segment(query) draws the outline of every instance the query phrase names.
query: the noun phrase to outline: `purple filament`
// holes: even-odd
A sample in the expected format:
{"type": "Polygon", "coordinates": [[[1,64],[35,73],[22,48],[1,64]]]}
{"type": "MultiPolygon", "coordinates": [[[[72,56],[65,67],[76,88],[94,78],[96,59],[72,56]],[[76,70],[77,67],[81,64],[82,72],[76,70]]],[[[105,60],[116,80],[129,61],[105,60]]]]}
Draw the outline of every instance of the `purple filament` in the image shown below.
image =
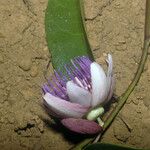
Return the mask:
{"type": "Polygon", "coordinates": [[[81,87],[87,90],[91,91],[91,79],[90,66],[92,62],[89,58],[85,56],[80,56],[82,57],[77,57],[73,59],[72,59],[70,64],[66,64],[64,67],[66,71],[67,75],[65,75],[60,71],[55,71],[54,69],[54,76],[53,76],[51,81],[49,80],[48,79],[48,83],[43,85],[42,89],[44,93],[44,94],[48,92],[49,93],[53,95],[61,98],[67,100],[69,100],[69,98],[66,91],[66,83],[71,80],[76,84],[81,87]]]}

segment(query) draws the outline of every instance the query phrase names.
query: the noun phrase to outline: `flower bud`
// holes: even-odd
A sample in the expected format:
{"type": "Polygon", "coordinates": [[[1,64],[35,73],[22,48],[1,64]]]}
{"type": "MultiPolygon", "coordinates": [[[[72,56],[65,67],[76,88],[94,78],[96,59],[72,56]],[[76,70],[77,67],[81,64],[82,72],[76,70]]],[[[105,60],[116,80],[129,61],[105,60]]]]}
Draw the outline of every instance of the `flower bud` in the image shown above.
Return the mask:
{"type": "Polygon", "coordinates": [[[88,113],[86,117],[88,119],[86,120],[94,121],[100,116],[104,113],[104,108],[103,107],[100,107],[96,108],[92,110],[88,113]]]}

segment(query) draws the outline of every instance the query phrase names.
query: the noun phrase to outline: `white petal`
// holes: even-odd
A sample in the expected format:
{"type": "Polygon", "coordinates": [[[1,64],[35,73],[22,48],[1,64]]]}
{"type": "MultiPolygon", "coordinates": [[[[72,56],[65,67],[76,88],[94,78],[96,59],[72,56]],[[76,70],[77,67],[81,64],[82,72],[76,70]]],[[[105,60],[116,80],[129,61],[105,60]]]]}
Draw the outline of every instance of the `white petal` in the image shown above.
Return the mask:
{"type": "Polygon", "coordinates": [[[112,57],[109,53],[108,56],[108,60],[107,58],[108,68],[107,77],[110,76],[114,75],[113,74],[113,64],[112,57]]]}
{"type": "Polygon", "coordinates": [[[108,92],[108,96],[106,102],[108,102],[111,98],[112,97],[115,85],[115,80],[114,82],[115,78],[114,80],[113,69],[113,64],[112,57],[109,53],[108,55],[108,60],[107,61],[108,65],[107,80],[108,92]]]}
{"type": "Polygon", "coordinates": [[[79,104],[69,102],[58,97],[56,97],[50,94],[51,93],[47,93],[43,96],[44,102],[44,104],[47,108],[51,115],[53,115],[60,118],[66,118],[71,117],[76,118],[80,118],[88,111],[88,107],[85,107],[79,104]]]}
{"type": "Polygon", "coordinates": [[[108,93],[107,81],[105,73],[103,69],[100,65],[95,62],[94,61],[91,65],[91,73],[92,89],[92,106],[95,106],[104,102],[107,97],[108,93]]]}
{"type": "Polygon", "coordinates": [[[111,79],[111,83],[108,96],[106,103],[107,102],[112,98],[115,87],[115,79],[114,75],[111,79]]]}
{"type": "Polygon", "coordinates": [[[85,106],[90,106],[92,98],[91,93],[88,91],[78,86],[74,83],[72,81],[68,81],[66,86],[67,90],[67,93],[69,97],[71,102],[77,103],[82,105],[85,106]]]}

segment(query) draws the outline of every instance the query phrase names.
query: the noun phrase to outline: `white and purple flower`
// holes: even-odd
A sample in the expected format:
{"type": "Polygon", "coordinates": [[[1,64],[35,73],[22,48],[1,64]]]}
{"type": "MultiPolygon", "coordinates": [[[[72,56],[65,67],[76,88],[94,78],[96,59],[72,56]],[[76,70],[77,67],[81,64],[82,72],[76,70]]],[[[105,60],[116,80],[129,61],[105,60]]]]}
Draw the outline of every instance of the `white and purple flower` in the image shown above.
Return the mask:
{"type": "Polygon", "coordinates": [[[60,119],[61,123],[66,127],[72,131],[79,133],[86,134],[94,134],[102,130],[102,127],[94,121],[100,116],[103,111],[102,107],[98,107],[105,105],[111,98],[113,94],[114,86],[113,64],[112,57],[109,53],[106,61],[108,65],[108,70],[106,74],[101,66],[97,63],[91,61],[88,57],[84,56],[75,58],[71,60],[71,64],[64,66],[68,76],[64,76],[61,72],[55,72],[55,75],[51,81],[49,79],[47,84],[44,84],[43,89],[44,95],[43,97],[44,101],[44,105],[49,114],[60,119]]]}

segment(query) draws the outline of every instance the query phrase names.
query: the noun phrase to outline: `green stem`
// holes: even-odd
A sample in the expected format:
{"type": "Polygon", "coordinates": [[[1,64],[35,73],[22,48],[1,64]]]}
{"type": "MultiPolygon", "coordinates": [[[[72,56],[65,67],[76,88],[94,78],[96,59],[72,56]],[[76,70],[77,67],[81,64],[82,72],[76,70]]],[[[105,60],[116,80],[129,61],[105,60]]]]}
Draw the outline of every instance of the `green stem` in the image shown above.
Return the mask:
{"type": "Polygon", "coordinates": [[[125,103],[129,96],[132,92],[137,84],[140,78],[144,68],[146,60],[148,55],[148,51],[150,44],[150,14],[149,16],[150,12],[150,0],[147,0],[146,3],[146,9],[145,26],[145,33],[144,42],[144,46],[141,59],[136,73],[134,78],[131,83],[128,87],[124,94],[121,94],[123,95],[119,97],[118,103],[116,107],[109,117],[105,123],[103,128],[105,132],[106,130],[110,125],[113,121],[114,119],[117,115],[125,103]]]}
{"type": "MultiPolygon", "coordinates": [[[[103,127],[103,131],[102,135],[106,131],[113,121],[121,109],[124,105],[126,101],[134,89],[138,82],[140,78],[143,71],[148,54],[148,50],[150,45],[150,0],[148,0],[146,1],[146,5],[145,22],[145,28],[144,43],[143,50],[140,62],[136,73],[134,78],[131,83],[128,87],[124,94],[121,95],[118,99],[118,103],[116,107],[109,117],[106,121],[103,127]]],[[[82,149],[93,141],[95,139],[85,139],[85,140],[75,147],[74,150],[80,150],[82,149]]]]}
{"type": "Polygon", "coordinates": [[[102,127],[104,126],[104,123],[100,117],[98,117],[97,120],[99,125],[102,127]]]}
{"type": "Polygon", "coordinates": [[[84,149],[87,145],[92,143],[93,139],[94,138],[88,138],[90,139],[86,139],[74,147],[69,150],[80,150],[84,149]]]}

